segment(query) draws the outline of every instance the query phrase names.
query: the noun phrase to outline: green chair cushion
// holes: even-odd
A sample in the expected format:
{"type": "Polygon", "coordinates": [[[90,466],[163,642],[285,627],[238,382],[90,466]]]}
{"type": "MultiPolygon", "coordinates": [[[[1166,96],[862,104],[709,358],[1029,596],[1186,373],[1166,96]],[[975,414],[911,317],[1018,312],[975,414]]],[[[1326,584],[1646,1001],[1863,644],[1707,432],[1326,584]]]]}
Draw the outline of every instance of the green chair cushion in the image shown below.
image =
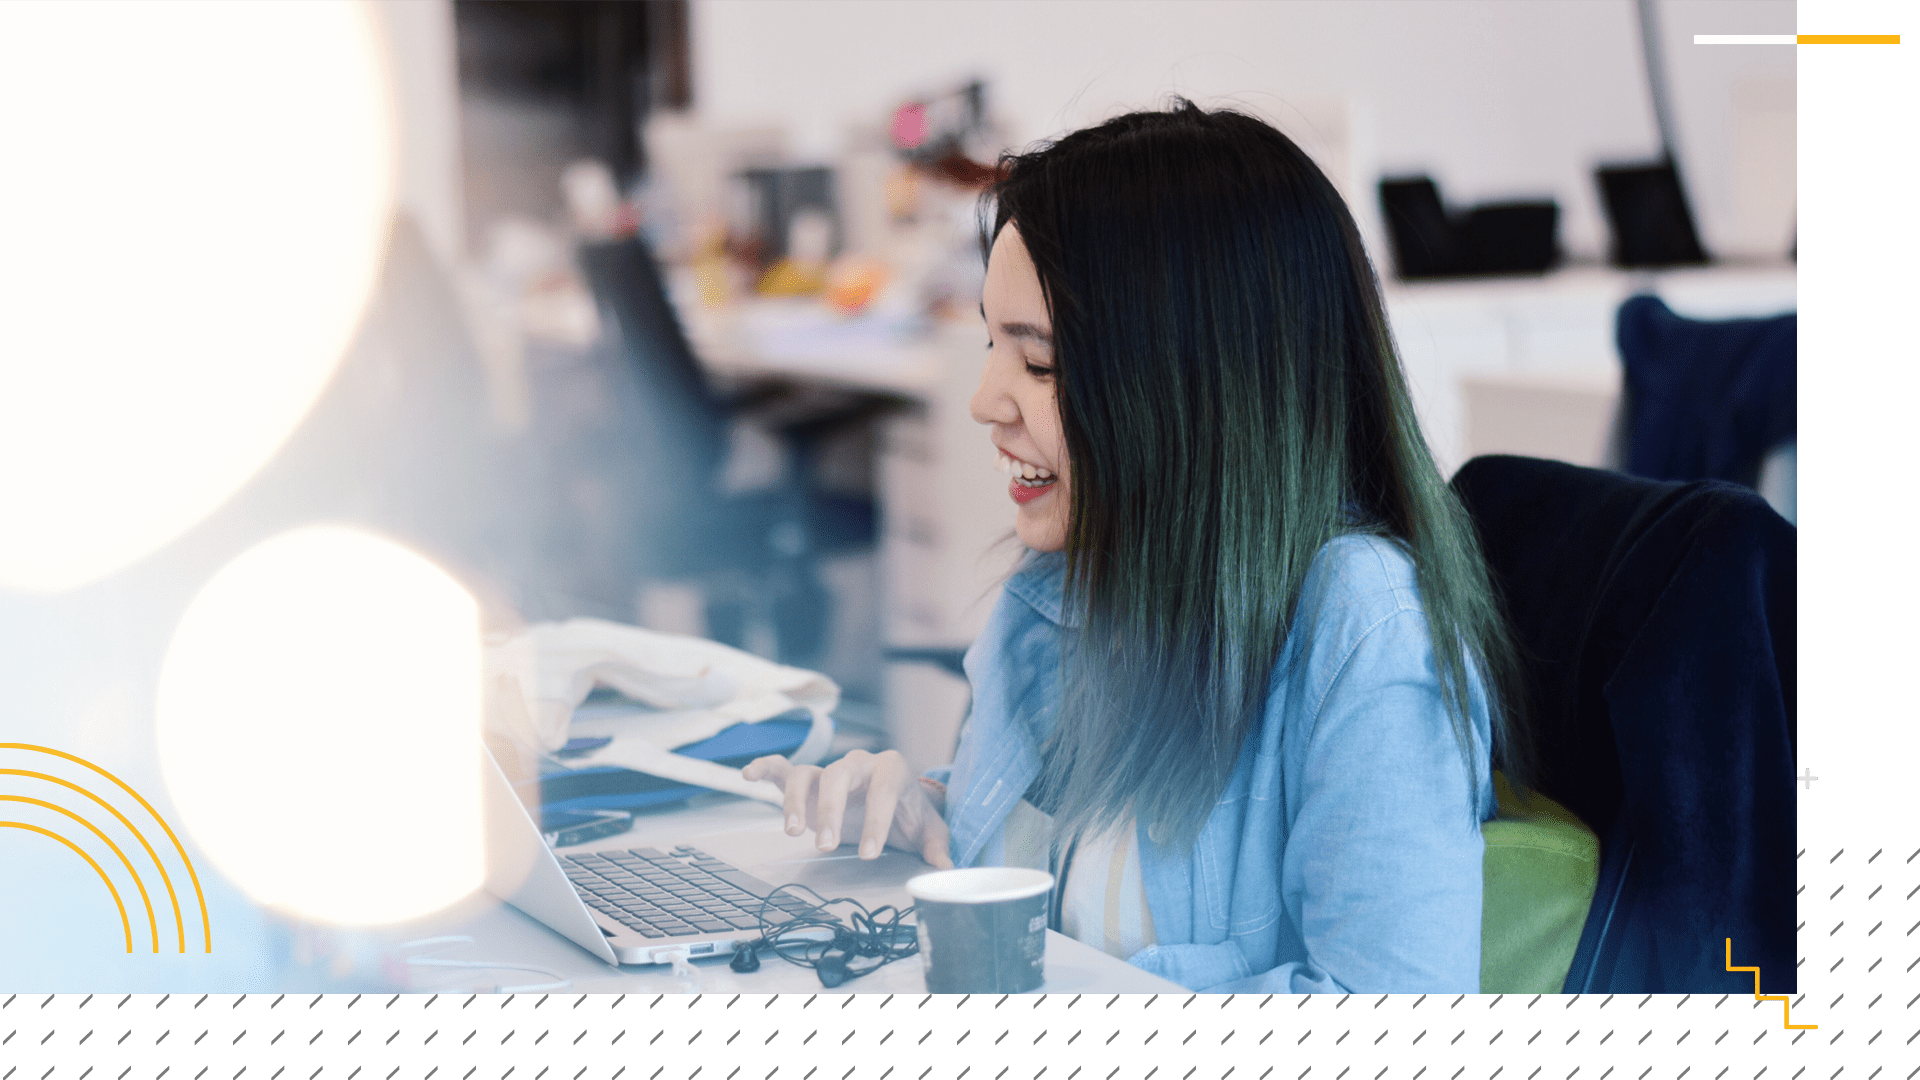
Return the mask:
{"type": "Polygon", "coordinates": [[[1558,993],[1562,990],[1592,902],[1600,862],[1597,836],[1568,810],[1535,791],[1519,797],[1501,772],[1495,772],[1498,815],[1480,826],[1485,840],[1481,988],[1483,993],[1558,993]]]}

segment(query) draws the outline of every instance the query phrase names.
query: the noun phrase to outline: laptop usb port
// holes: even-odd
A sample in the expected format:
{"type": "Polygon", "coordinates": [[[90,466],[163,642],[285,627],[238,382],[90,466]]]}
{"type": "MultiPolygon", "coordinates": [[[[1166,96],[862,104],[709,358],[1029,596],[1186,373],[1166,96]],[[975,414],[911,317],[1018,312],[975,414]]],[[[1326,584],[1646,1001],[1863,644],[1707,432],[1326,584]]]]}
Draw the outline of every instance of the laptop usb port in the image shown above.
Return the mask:
{"type": "Polygon", "coordinates": [[[709,954],[714,952],[716,946],[712,942],[694,946],[689,951],[689,955],[694,955],[709,954]]]}

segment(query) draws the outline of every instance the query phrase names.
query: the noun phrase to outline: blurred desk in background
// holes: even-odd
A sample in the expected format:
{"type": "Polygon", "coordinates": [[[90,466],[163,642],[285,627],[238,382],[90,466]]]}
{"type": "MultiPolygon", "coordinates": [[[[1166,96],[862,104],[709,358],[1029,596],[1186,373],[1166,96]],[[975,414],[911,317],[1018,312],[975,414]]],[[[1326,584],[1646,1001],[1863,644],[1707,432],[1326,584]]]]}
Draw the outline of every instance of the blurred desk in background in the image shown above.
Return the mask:
{"type": "Polygon", "coordinates": [[[779,376],[812,380],[851,390],[894,394],[910,400],[922,400],[937,390],[944,368],[938,337],[926,324],[874,316],[842,317],[812,298],[754,299],[717,308],[694,305],[676,296],[681,316],[695,351],[713,374],[723,377],[779,376]]]}

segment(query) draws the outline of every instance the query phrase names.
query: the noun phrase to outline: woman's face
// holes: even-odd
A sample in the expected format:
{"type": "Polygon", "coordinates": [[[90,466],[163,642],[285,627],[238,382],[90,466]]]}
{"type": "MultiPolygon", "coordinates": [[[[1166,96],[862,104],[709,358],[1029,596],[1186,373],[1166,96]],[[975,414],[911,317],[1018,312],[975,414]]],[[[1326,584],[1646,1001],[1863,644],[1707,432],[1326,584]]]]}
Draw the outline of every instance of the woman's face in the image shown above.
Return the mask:
{"type": "Polygon", "coordinates": [[[991,440],[999,451],[997,467],[1010,475],[1009,496],[1017,505],[1016,530],[1023,543],[1037,551],[1060,551],[1066,546],[1069,471],[1056,394],[1050,318],[1036,269],[1013,222],[1005,224],[991,249],[981,305],[989,333],[988,357],[980,387],[970,403],[974,420],[991,425],[991,440]]]}

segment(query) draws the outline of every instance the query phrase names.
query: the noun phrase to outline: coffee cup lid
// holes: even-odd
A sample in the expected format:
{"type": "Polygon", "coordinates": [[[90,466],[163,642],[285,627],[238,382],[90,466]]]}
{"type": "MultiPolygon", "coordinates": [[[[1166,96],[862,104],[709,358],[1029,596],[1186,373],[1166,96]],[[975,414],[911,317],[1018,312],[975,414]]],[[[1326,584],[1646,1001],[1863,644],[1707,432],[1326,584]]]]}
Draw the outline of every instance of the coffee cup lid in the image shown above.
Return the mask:
{"type": "Polygon", "coordinates": [[[1014,867],[977,867],[932,872],[912,878],[905,885],[914,900],[942,903],[992,903],[1026,898],[1045,892],[1053,886],[1054,876],[1042,870],[1014,867]]]}

